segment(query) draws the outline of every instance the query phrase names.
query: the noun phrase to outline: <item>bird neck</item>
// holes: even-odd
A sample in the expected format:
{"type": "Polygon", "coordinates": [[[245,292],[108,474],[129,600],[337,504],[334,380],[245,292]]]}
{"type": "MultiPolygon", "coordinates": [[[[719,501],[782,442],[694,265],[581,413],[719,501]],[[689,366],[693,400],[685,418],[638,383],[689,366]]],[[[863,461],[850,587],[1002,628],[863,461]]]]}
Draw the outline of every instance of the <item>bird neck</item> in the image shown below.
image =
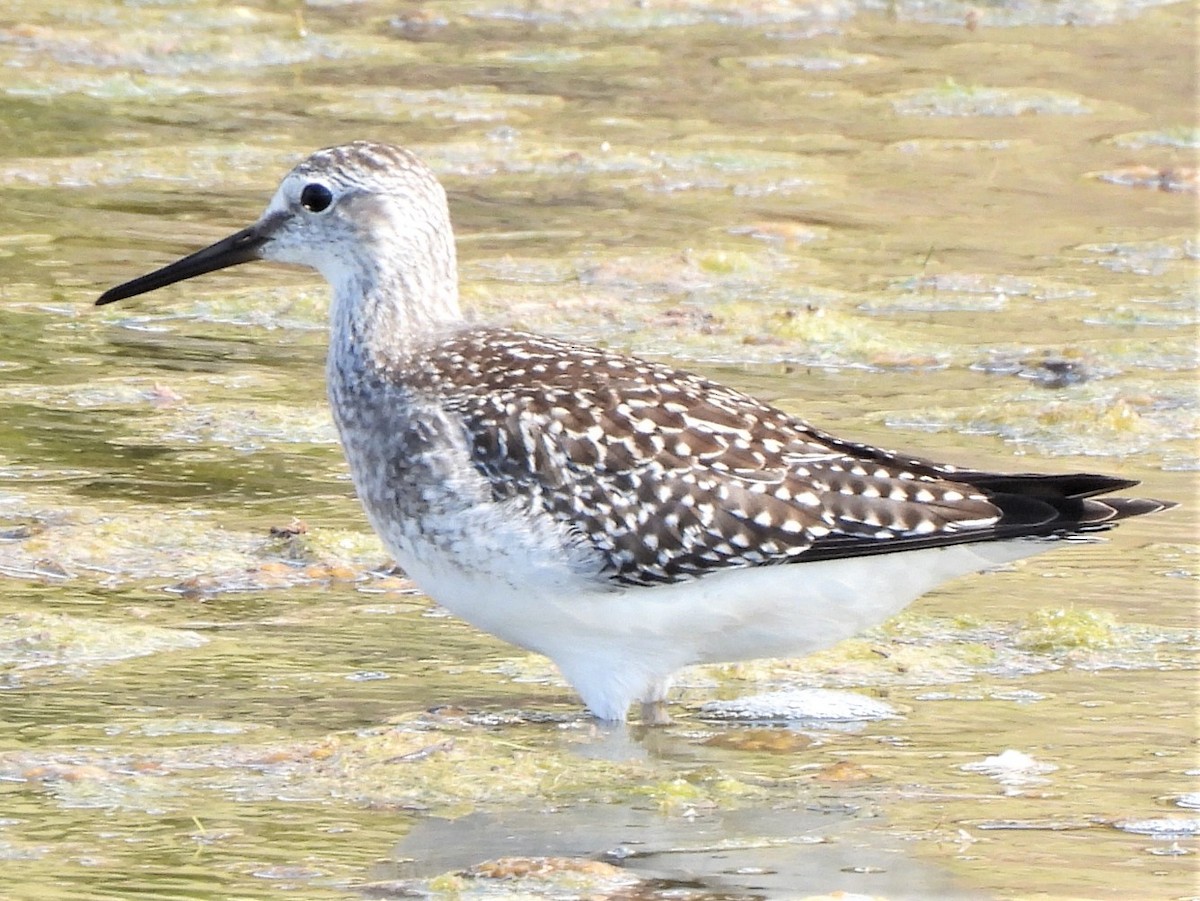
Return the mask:
{"type": "Polygon", "coordinates": [[[391,368],[418,347],[460,324],[463,320],[458,301],[457,270],[452,238],[438,247],[408,248],[409,252],[375,256],[368,265],[355,267],[334,281],[331,317],[331,347],[353,354],[378,368],[391,368]]]}

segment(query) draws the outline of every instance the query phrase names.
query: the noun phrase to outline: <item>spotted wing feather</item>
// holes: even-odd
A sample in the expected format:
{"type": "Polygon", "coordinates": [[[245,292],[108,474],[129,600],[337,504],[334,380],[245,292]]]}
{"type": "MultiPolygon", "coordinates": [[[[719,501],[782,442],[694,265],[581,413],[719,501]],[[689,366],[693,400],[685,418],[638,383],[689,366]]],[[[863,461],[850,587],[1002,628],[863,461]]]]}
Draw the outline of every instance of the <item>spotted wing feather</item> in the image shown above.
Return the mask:
{"type": "Polygon", "coordinates": [[[577,539],[593,546],[604,558],[609,576],[622,583],[645,584],[680,581],[717,569],[895,549],[907,541],[951,542],[968,533],[979,541],[1004,513],[983,491],[933,464],[837,440],[743,393],[658,364],[517,332],[481,329],[463,332],[439,345],[421,364],[425,387],[462,418],[476,468],[488,479],[495,500],[516,499],[558,519],[577,539]]]}

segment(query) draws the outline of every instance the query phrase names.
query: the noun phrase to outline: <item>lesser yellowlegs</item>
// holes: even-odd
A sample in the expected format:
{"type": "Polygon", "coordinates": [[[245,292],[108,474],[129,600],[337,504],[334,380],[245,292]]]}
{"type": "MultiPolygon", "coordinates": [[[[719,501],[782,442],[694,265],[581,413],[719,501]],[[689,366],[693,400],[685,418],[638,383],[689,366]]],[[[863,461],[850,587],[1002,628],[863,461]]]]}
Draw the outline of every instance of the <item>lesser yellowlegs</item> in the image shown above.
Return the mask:
{"type": "Polygon", "coordinates": [[[1062,540],[1106,529],[1119,519],[1158,511],[1171,504],[1151,500],[1096,497],[1137,483],[1094,474],[1006,474],[971,470],[840,439],[734,389],[660,364],[551,338],[465,323],[459,309],[455,247],[444,191],[431,171],[409,151],[381,143],[358,142],[315,152],[287,175],[258,222],[218,243],[103,294],[97,303],[108,303],[256,258],[317,268],[333,286],[327,389],[356,488],[367,515],[396,561],[434,600],[482,629],[553,659],[596,717],[623,721],[632,702],[642,701],[644,718],[660,719],[671,675],[686,665],[813,652],[888,618],[924,592],[954,577],[1038,553],[1062,540]]]}

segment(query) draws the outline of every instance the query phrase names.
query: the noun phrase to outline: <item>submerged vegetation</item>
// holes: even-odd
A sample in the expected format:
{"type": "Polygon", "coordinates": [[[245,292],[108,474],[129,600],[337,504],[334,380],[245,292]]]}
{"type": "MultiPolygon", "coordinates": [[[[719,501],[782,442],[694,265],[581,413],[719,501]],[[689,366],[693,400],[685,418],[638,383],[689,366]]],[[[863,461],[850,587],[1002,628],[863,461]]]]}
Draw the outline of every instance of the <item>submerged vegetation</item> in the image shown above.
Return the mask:
{"type": "Polygon", "coordinates": [[[0,247],[0,671],[0,880],[12,899],[452,897],[703,901],[810,894],[1008,896],[1028,891],[1112,898],[1192,892],[1197,829],[1194,740],[1197,421],[1195,161],[1189,10],[1154,0],[890,4],[886,17],[869,4],[723,0],[244,4],[16,0],[0,25],[0,183],[7,192],[0,247]],[[685,671],[669,729],[610,733],[587,721],[550,664],[448,618],[391,565],[355,502],[322,394],[326,289],[303,273],[230,271],[126,306],[92,308],[97,291],[253,220],[283,170],[314,147],[356,136],[412,145],[447,183],[458,236],[464,304],[476,317],[605,344],[715,374],[840,434],[973,465],[1019,470],[1094,469],[1145,481],[1147,494],[1186,502],[1180,511],[936,593],[884,627],[802,660],[757,661],[685,671]],[[823,717],[798,702],[805,691],[822,691],[823,717]]]}

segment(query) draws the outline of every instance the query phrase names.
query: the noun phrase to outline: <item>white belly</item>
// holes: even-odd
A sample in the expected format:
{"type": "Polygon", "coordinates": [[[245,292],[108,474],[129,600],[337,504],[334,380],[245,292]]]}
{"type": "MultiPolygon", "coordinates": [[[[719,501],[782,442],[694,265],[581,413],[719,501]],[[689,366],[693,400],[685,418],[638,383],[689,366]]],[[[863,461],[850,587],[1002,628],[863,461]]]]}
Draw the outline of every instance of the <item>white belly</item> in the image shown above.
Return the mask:
{"type": "Polygon", "coordinates": [[[770,657],[800,656],[828,646],[890,618],[922,594],[952,578],[1030,556],[1054,546],[1054,542],[1027,539],[928,549],[868,557],[720,571],[690,582],[662,586],[605,588],[564,571],[521,580],[468,573],[448,560],[441,563],[413,556],[399,561],[416,583],[446,608],[485,631],[553,659],[593,712],[602,719],[622,720],[631,702],[645,698],[678,669],[688,665],[770,657]]]}

